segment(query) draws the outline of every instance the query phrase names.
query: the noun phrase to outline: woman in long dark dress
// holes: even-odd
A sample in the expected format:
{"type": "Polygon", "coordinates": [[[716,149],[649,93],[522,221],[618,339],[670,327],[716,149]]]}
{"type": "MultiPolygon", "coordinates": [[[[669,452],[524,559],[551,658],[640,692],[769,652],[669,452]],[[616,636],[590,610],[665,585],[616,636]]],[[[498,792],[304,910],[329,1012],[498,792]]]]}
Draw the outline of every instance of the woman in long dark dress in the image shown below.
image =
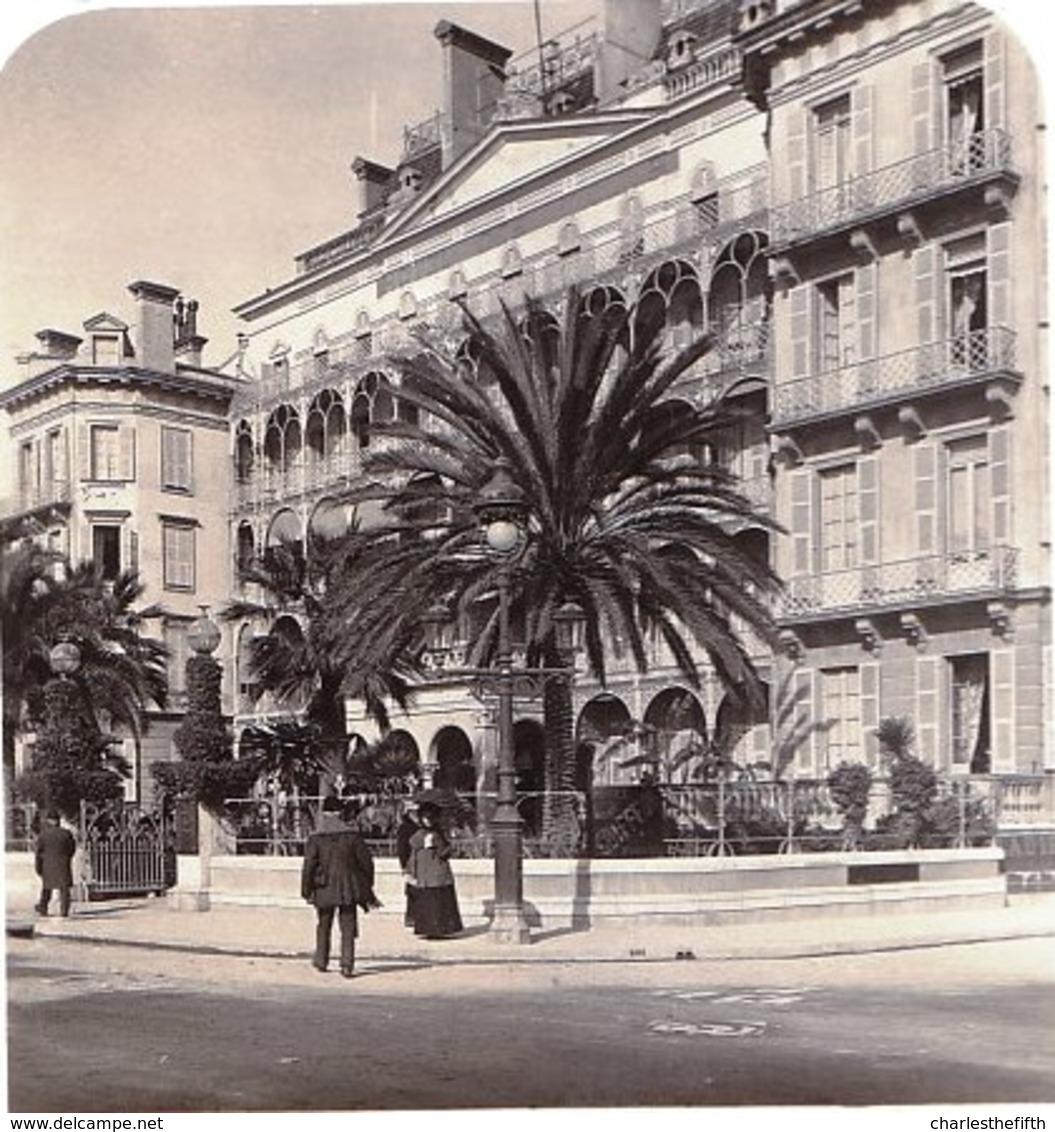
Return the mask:
{"type": "Polygon", "coordinates": [[[439,807],[424,802],[419,808],[418,819],[420,827],[410,839],[409,870],[415,890],[413,901],[414,930],[416,935],[432,939],[442,938],[457,934],[463,929],[452,871],[449,862],[451,851],[450,843],[441,827],[439,807]]]}

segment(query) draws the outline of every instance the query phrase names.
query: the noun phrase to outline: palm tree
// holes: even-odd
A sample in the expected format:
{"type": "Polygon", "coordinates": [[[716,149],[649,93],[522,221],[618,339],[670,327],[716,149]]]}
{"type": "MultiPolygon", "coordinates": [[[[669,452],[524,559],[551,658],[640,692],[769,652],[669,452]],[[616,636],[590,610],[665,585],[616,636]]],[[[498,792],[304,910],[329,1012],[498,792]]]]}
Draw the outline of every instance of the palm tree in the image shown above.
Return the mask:
{"type": "MultiPolygon", "coordinates": [[[[529,298],[522,321],[503,305],[501,323],[493,332],[462,305],[465,343],[456,353],[422,336],[416,350],[393,360],[402,373],[400,399],[417,409],[417,420],[375,426],[376,435],[390,438],[369,448],[363,468],[374,479],[350,495],[353,502],[373,498],[382,502],[384,519],[378,527],[352,535],[332,607],[341,614],[331,631],[351,630],[376,658],[408,646],[408,626],[421,626],[439,601],[456,611],[471,634],[476,664],[492,659],[497,641],[497,570],[509,570],[514,622],[521,626],[529,664],[560,666],[555,614],[574,601],[585,613],[584,645],[589,670],[603,685],[612,655],[621,647],[645,671],[651,639],[662,640],[686,680],[699,687],[701,650],[727,687],[748,702],[761,696],[761,684],[732,620],[734,616],[770,640],[773,628],[767,600],[778,584],[767,565],[742,547],[733,534],[746,523],[773,525],[754,511],[729,472],[699,454],[733,423],[734,409],[723,401],[699,409],[685,401],[670,402],[671,387],[710,349],[705,337],[668,359],[662,354],[663,322],[654,310],[608,305],[599,310],[572,289],[565,298],[562,326],[539,302],[529,298]],[[498,459],[505,460],[530,514],[525,540],[511,563],[499,565],[483,551],[474,506],[498,459]]],[[[571,687],[568,681],[553,679],[545,683],[547,790],[551,797],[567,797],[574,784],[571,687]]],[[[551,804],[543,830],[549,839],[567,836],[568,810],[551,804]]]]}
{"type": "Polygon", "coordinates": [[[164,707],[167,699],[166,647],[143,632],[149,619],[161,611],[156,607],[138,608],[145,588],[133,570],[106,582],[90,562],[71,567],[64,559],[30,544],[4,547],[0,568],[3,638],[4,755],[7,771],[13,768],[14,737],[28,726],[39,727],[46,713],[44,690],[53,677],[50,665],[50,649],[64,638],[78,645],[81,663],[72,677],[81,711],[100,733],[122,728],[139,743],[146,726],[146,712],[151,706],[164,707]]]}
{"type": "Polygon", "coordinates": [[[389,728],[389,702],[407,706],[412,672],[400,659],[379,666],[361,651],[352,650],[346,635],[332,632],[331,597],[333,576],[344,569],[345,540],[311,537],[305,554],[299,542],[278,542],[261,557],[245,565],[240,572],[241,582],[259,587],[260,599],[231,601],[220,614],[229,623],[265,619],[268,631],[252,639],[248,669],[254,696],[270,692],[303,720],[306,735],[334,756],[345,744],[345,697],[360,699],[383,732],[389,728]]]}

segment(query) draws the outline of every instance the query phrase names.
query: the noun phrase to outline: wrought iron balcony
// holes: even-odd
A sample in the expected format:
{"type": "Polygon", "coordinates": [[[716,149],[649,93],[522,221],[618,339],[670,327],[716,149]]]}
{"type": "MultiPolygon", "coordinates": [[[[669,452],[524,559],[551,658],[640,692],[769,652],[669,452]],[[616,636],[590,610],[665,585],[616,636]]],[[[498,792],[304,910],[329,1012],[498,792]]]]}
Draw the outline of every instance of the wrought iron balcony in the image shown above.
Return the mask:
{"type": "Polygon", "coordinates": [[[1017,583],[1018,548],[1006,546],[993,547],[928,555],[890,562],[814,573],[790,579],[776,613],[781,620],[810,619],[818,615],[942,603],[947,600],[995,596],[1013,591],[1017,583]]]}
{"type": "Polygon", "coordinates": [[[859,362],[779,385],[774,392],[773,425],[784,426],[808,419],[838,415],[950,388],[961,388],[970,383],[983,383],[998,378],[1019,380],[1015,365],[1015,332],[1005,327],[991,327],[954,338],[859,362]]]}
{"type": "Polygon", "coordinates": [[[5,499],[0,504],[0,514],[11,515],[28,512],[53,505],[70,502],[71,498],[71,482],[67,479],[59,480],[55,479],[38,484],[22,486],[17,497],[5,499]]]}
{"type": "Polygon", "coordinates": [[[1000,177],[1018,180],[1011,164],[1011,135],[1001,128],[990,128],[974,134],[964,143],[939,147],[773,208],[772,213],[772,236],[775,248],[815,238],[878,215],[1000,177]]]}

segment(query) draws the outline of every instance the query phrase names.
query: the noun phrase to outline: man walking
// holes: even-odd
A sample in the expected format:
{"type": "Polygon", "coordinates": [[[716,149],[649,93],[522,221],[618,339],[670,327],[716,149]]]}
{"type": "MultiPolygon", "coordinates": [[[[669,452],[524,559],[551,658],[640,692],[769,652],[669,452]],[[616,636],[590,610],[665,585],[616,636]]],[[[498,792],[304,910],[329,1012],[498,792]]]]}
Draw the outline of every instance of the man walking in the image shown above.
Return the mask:
{"type": "Polygon", "coordinates": [[[41,896],[35,910],[42,916],[47,916],[53,890],[58,891],[61,916],[66,917],[70,914],[72,879],[72,859],[77,848],[73,835],[61,825],[59,812],[52,810],[47,813],[44,826],[38,835],[35,850],[35,871],[41,879],[41,896]]]}
{"type": "Polygon", "coordinates": [[[318,970],[324,972],[328,966],[334,915],[337,914],[341,941],[340,970],[345,979],[353,977],[355,957],[355,940],[358,934],[357,907],[366,911],[381,906],[373,891],[374,867],[372,856],[358,832],[342,819],[342,802],[333,796],[324,799],[319,829],[308,837],[302,869],[302,897],[315,906],[317,914],[316,943],[312,964],[318,970]]]}

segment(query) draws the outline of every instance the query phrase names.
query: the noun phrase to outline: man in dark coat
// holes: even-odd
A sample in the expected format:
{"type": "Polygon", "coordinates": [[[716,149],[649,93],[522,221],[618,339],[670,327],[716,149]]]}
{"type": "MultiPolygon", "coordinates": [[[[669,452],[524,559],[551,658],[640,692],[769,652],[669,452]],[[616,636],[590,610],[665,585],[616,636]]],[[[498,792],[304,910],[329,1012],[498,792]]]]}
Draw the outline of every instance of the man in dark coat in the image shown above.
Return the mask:
{"type": "Polygon", "coordinates": [[[341,818],[342,804],[339,798],[329,797],[323,802],[320,828],[308,837],[302,869],[302,897],[315,906],[317,913],[316,947],[312,963],[318,971],[325,971],[328,965],[334,916],[337,912],[341,942],[340,971],[345,978],[352,978],[355,958],[355,940],[358,934],[357,907],[366,911],[381,906],[373,892],[374,868],[372,856],[358,832],[341,818]]]}
{"type": "Polygon", "coordinates": [[[54,811],[49,811],[45,819],[45,823],[37,838],[35,850],[35,871],[41,879],[41,896],[35,910],[42,916],[47,916],[53,890],[58,890],[61,916],[66,917],[70,914],[71,890],[73,882],[72,871],[72,859],[77,848],[73,835],[60,825],[60,815],[54,811]]]}

